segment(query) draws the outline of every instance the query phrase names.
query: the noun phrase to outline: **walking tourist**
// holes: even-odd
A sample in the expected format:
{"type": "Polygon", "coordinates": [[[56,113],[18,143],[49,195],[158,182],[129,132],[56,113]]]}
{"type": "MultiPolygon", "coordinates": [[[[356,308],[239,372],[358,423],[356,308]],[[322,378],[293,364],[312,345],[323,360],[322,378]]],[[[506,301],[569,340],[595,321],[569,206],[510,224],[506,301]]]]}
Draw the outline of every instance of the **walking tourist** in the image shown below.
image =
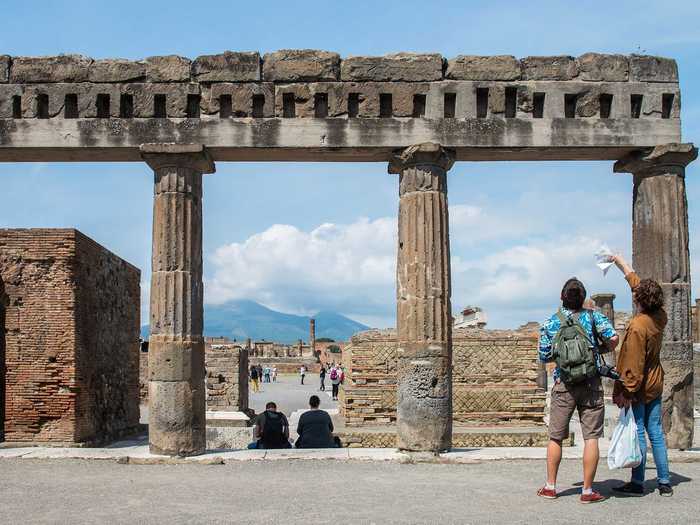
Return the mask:
{"type": "Polygon", "coordinates": [[[652,279],[641,279],[623,257],[618,255],[611,258],[624,275],[631,289],[637,313],[630,321],[617,358],[617,368],[621,379],[615,382],[613,393],[613,401],[622,409],[631,406],[637,427],[642,461],[639,466],[632,469],[631,481],[619,487],[612,488],[617,492],[632,495],[642,495],[645,472],[647,444],[646,433],[652,446],[652,451],[657,473],[657,486],[661,496],[673,496],[673,490],[671,486],[667,451],[662,423],[662,396],[664,377],[664,372],[660,360],[660,355],[664,329],[667,323],[667,315],[663,307],[664,296],[660,285],[652,279]]]}
{"type": "Polygon", "coordinates": [[[271,370],[269,366],[266,366],[264,369],[264,382],[266,383],[270,383],[271,381],[271,376],[270,378],[271,372],[271,370]]]}
{"type": "Polygon", "coordinates": [[[276,382],[277,380],[277,375],[278,373],[277,368],[275,365],[272,369],[272,378],[273,382],[276,382]]]}
{"type": "Polygon", "coordinates": [[[331,382],[332,388],[332,398],[334,401],[338,399],[339,390],[339,386],[341,382],[341,372],[338,367],[334,366],[331,369],[329,376],[331,382]]]}
{"type": "Polygon", "coordinates": [[[593,503],[603,501],[605,497],[592,489],[599,458],[598,439],[603,436],[604,414],[604,404],[602,382],[598,370],[598,359],[595,352],[608,352],[614,350],[618,342],[618,338],[610,322],[602,313],[582,309],[587,294],[583,283],[573,277],[565,283],[561,293],[562,307],[543,323],[540,332],[539,356],[542,362],[555,362],[557,366],[553,374],[554,384],[552,389],[549,428],[549,442],[547,450],[547,483],[536,492],[543,498],[553,499],[557,497],[556,482],[562,455],[562,441],[569,436],[569,426],[574,410],[578,411],[584,442],[583,465],[583,485],[580,503],[593,503]],[[598,348],[598,337],[602,338],[603,347],[598,348]]]}
{"type": "Polygon", "coordinates": [[[254,365],[250,367],[250,378],[253,392],[259,392],[259,377],[257,369],[258,368],[254,365]]]}
{"type": "Polygon", "coordinates": [[[302,365],[300,368],[301,385],[304,385],[304,381],[307,369],[306,369],[305,365],[302,365]]]}
{"type": "Polygon", "coordinates": [[[254,431],[254,438],[257,440],[247,446],[250,449],[276,449],[291,448],[291,444],[289,440],[289,425],[286,416],[282,413],[277,411],[276,403],[272,402],[267,402],[265,411],[256,417],[254,431]]]}
{"type": "Polygon", "coordinates": [[[325,391],[325,384],[326,370],[324,365],[322,365],[320,371],[319,375],[320,379],[320,391],[325,391]]]}
{"type": "Polygon", "coordinates": [[[310,410],[303,413],[300,417],[297,430],[299,437],[296,443],[296,448],[334,448],[340,446],[340,440],[333,437],[332,433],[334,428],[330,415],[325,411],[320,409],[320,400],[318,396],[314,395],[309,398],[310,410]]]}
{"type": "Polygon", "coordinates": [[[263,368],[259,363],[257,366],[257,369],[259,380],[262,384],[263,380],[263,368]]]}

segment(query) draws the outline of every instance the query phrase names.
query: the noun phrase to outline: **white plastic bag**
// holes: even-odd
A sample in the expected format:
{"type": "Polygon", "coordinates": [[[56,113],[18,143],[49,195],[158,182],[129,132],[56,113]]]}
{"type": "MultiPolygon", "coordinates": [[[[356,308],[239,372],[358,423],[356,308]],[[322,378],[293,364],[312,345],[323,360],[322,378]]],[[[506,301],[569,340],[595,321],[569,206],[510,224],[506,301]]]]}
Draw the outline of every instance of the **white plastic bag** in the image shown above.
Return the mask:
{"type": "Polygon", "coordinates": [[[613,255],[612,251],[607,247],[604,243],[600,248],[595,254],[596,262],[597,265],[603,272],[604,277],[613,263],[611,259],[613,255]]]}
{"type": "Polygon", "coordinates": [[[631,407],[621,409],[618,421],[612,436],[607,456],[608,465],[610,469],[635,468],[641,463],[641,456],[639,440],[637,432],[637,427],[631,407]]]}

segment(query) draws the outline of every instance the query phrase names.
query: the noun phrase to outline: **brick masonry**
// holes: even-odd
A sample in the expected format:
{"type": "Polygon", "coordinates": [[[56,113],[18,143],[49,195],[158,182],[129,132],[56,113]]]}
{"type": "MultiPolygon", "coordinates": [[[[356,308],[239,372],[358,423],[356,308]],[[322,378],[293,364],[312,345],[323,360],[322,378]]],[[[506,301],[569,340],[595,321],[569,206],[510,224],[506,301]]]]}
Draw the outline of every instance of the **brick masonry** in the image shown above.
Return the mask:
{"type": "MultiPolygon", "coordinates": [[[[458,329],[453,332],[453,415],[455,424],[484,425],[533,426],[544,424],[546,392],[537,386],[537,353],[538,335],[536,330],[501,331],[472,329],[464,330],[458,329]]],[[[396,336],[394,330],[376,331],[357,333],[343,352],[343,362],[347,368],[346,382],[341,392],[340,408],[348,427],[359,427],[396,422],[396,336]]]]}
{"type": "Polygon", "coordinates": [[[207,398],[206,397],[207,410],[220,411],[245,411],[248,407],[248,350],[236,345],[206,345],[205,350],[207,398]]]}
{"type": "Polygon", "coordinates": [[[6,293],[5,326],[4,430],[6,440],[25,442],[96,443],[109,441],[135,429],[139,421],[139,378],[140,271],[77,231],[70,229],[1,229],[0,234],[0,278],[6,293]]]}

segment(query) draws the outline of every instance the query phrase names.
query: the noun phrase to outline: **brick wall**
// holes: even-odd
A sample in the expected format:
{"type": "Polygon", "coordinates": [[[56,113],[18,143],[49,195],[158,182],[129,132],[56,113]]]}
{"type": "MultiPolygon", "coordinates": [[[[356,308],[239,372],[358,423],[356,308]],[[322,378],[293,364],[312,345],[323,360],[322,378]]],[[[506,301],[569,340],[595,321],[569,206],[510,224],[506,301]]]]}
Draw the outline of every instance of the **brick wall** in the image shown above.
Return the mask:
{"type": "MultiPolygon", "coordinates": [[[[538,333],[532,330],[508,331],[466,329],[453,332],[453,415],[455,422],[478,425],[505,423],[512,425],[542,424],[545,410],[545,392],[537,386],[537,353],[538,333]]],[[[393,330],[373,331],[356,334],[343,352],[343,363],[346,368],[346,381],[341,391],[341,411],[348,426],[358,426],[391,423],[396,421],[396,336],[393,330]]]]}
{"type": "Polygon", "coordinates": [[[140,271],[75,230],[43,229],[0,230],[0,277],[4,283],[9,304],[5,313],[5,439],[11,441],[64,442],[97,442],[106,441],[134,429],[138,424],[138,348],[140,304],[140,271]]]}
{"type": "Polygon", "coordinates": [[[236,345],[206,345],[205,356],[206,362],[207,410],[232,411],[245,411],[248,407],[248,350],[236,345]]]}

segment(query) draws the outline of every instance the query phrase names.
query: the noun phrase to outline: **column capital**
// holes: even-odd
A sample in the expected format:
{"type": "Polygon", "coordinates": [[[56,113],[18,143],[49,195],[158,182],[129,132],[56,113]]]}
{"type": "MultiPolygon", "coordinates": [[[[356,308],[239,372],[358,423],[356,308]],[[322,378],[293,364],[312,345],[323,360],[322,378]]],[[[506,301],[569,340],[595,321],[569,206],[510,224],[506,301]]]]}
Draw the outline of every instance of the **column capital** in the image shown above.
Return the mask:
{"type": "Polygon", "coordinates": [[[171,167],[189,168],[204,174],[208,174],[215,173],[215,165],[213,160],[206,147],[202,144],[151,143],[147,143],[140,146],[141,157],[154,171],[162,168],[171,167]]]}
{"type": "Polygon", "coordinates": [[[593,294],[591,297],[592,300],[597,303],[598,301],[605,302],[610,302],[615,300],[616,296],[615,294],[611,293],[599,293],[597,294],[593,294]]]}
{"type": "Polygon", "coordinates": [[[423,165],[436,166],[446,171],[450,169],[454,163],[455,159],[455,154],[453,150],[447,148],[443,148],[440,144],[432,143],[423,143],[407,147],[407,148],[395,151],[390,160],[388,170],[389,174],[399,174],[406,169],[418,165],[423,165]]]}
{"type": "Polygon", "coordinates": [[[636,175],[652,175],[664,173],[672,173],[683,174],[684,168],[698,156],[698,149],[691,143],[670,143],[643,150],[636,151],[615,162],[613,170],[616,173],[632,173],[636,175]]]}

